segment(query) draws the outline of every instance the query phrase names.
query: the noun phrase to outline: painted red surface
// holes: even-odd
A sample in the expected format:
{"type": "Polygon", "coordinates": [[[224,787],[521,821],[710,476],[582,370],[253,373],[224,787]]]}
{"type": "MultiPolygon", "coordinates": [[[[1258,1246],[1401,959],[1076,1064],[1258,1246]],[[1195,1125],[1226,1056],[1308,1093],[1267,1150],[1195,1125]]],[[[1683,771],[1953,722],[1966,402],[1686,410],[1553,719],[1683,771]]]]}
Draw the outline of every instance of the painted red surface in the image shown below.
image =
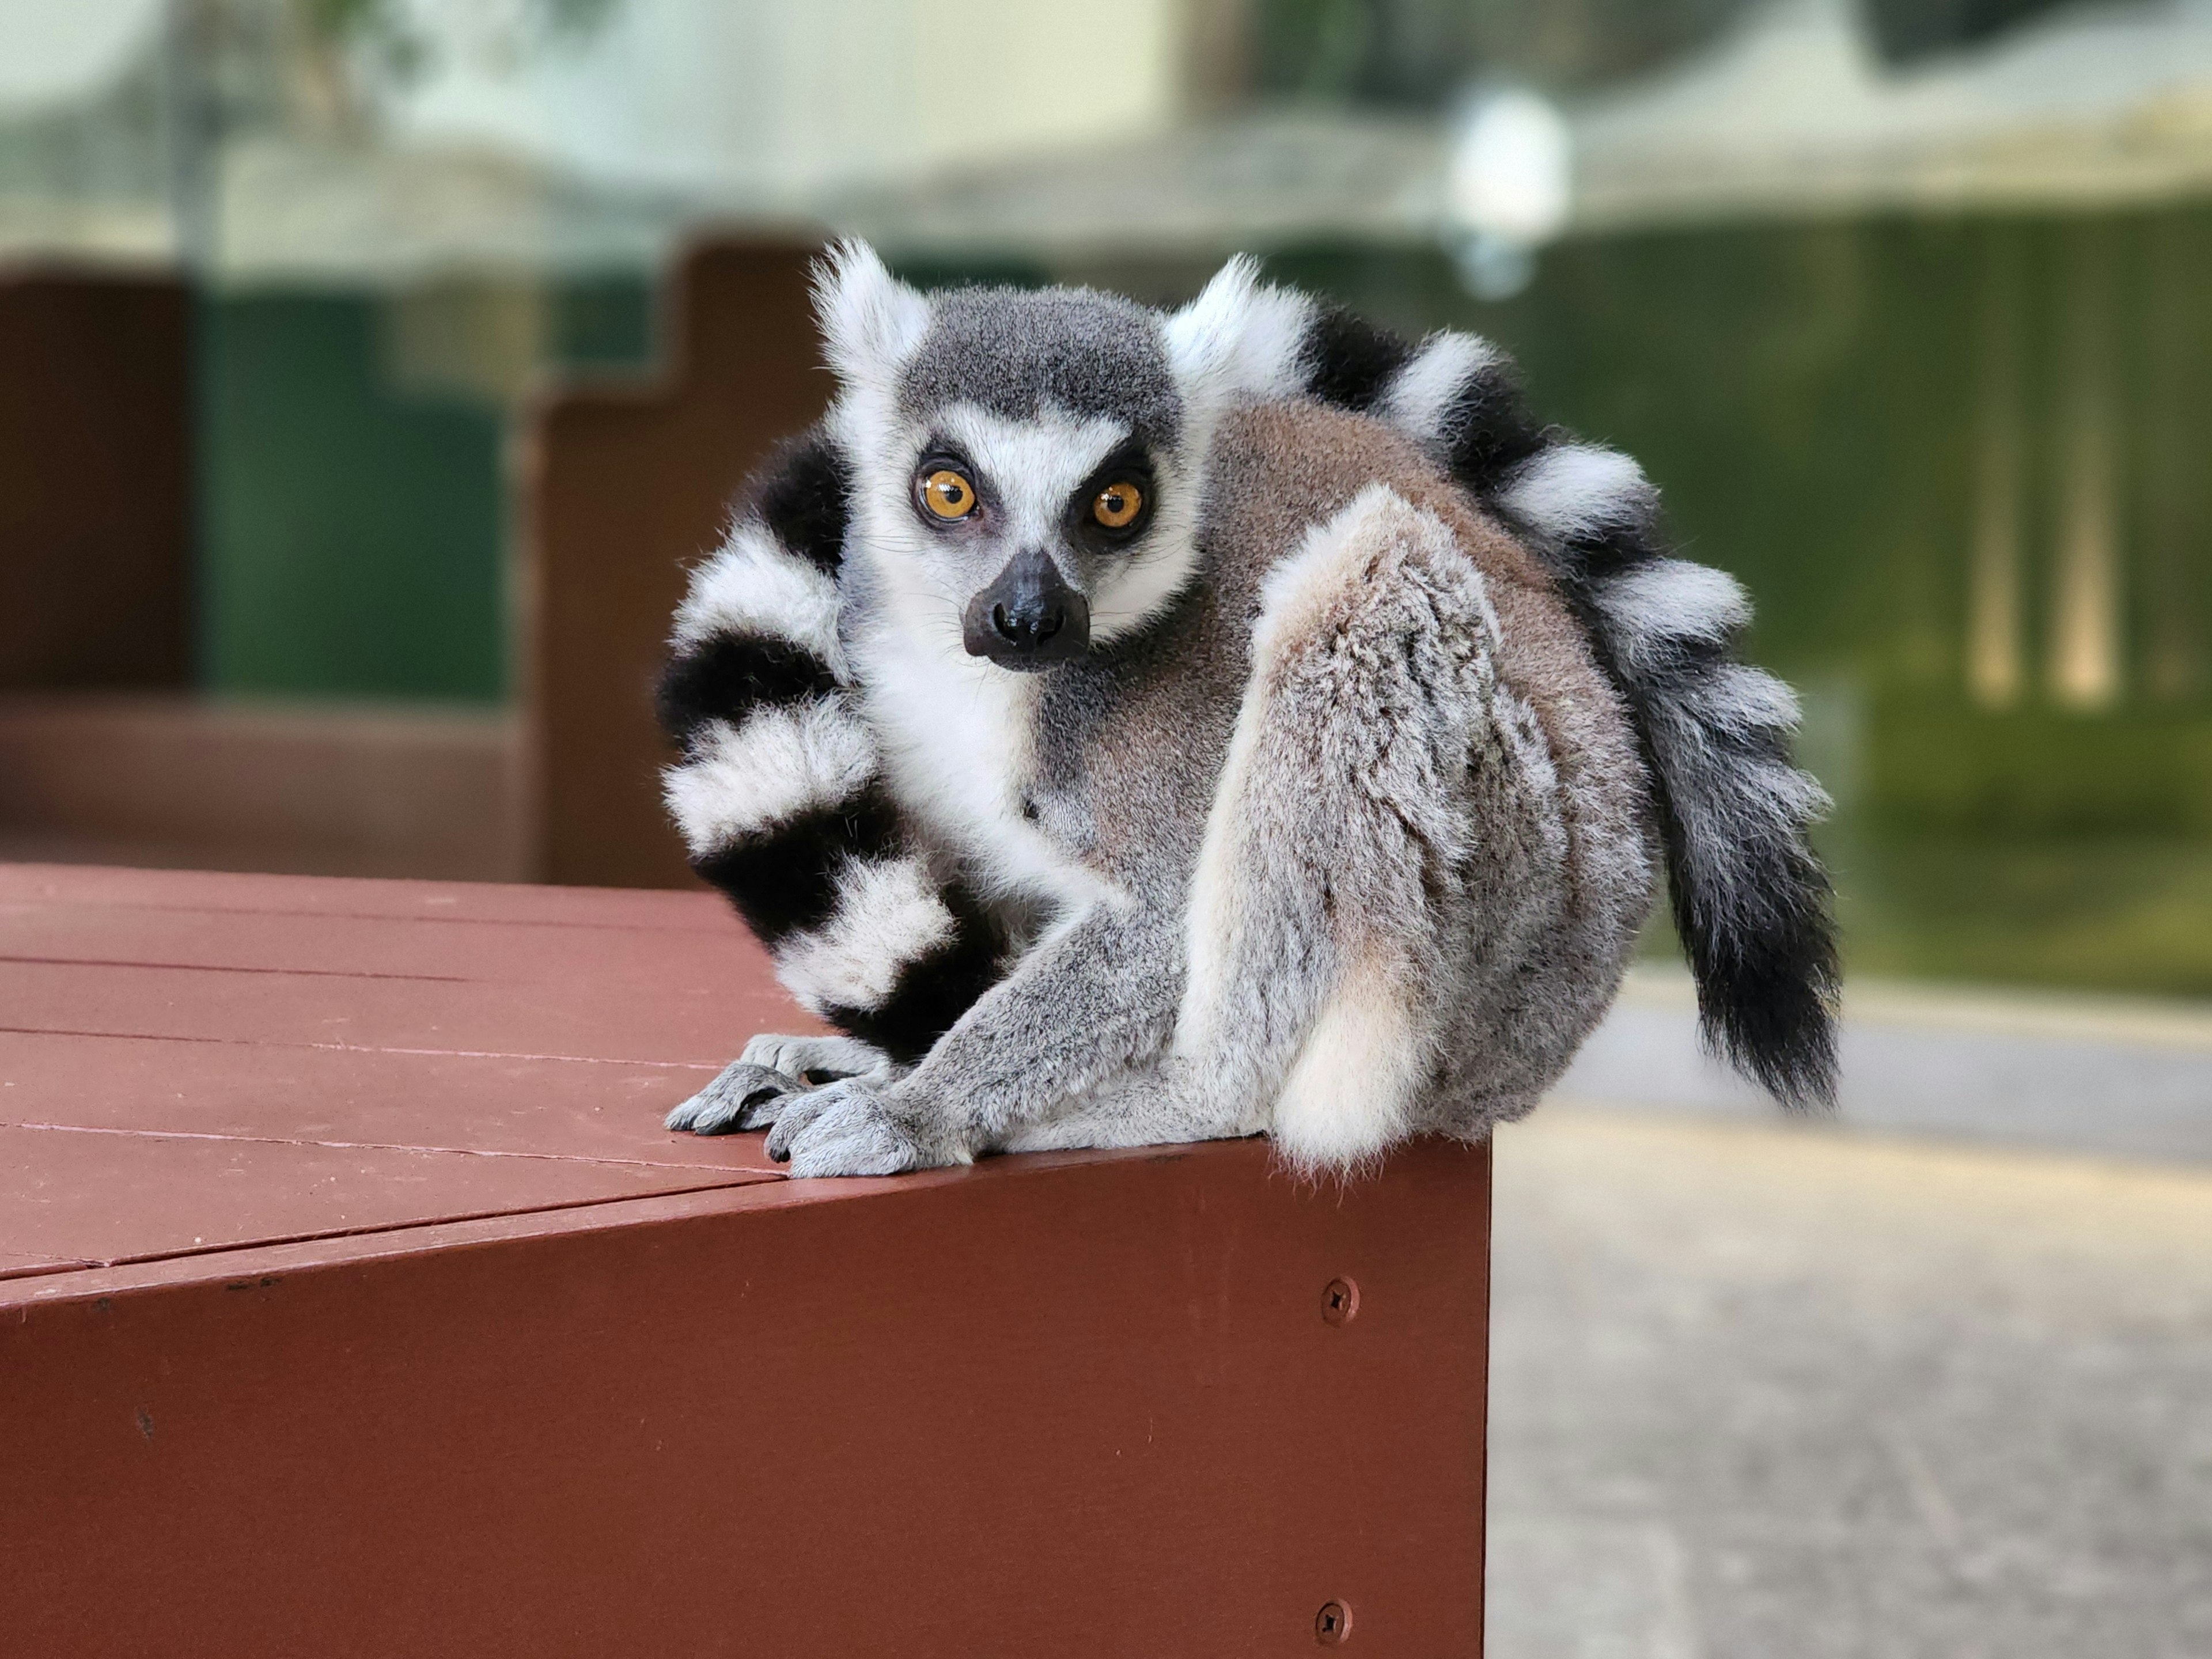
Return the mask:
{"type": "Polygon", "coordinates": [[[1258,1143],[1007,1159],[890,1182],[791,1182],[761,1158],[758,1139],[670,1137],[659,1117],[755,1030],[797,1022],[744,932],[704,896],[331,881],[0,866],[0,1651],[46,1655],[1265,1654],[1309,1651],[1325,1603],[1351,1610],[1346,1646],[1382,1656],[1479,1650],[1488,1164],[1481,1149],[1423,1146],[1348,1190],[1302,1187],[1258,1143]]]}
{"type": "Polygon", "coordinates": [[[773,988],[757,945],[705,896],[16,866],[0,867],[0,1274],[58,1260],[108,1263],[774,1179],[755,1139],[703,1140],[662,1133],[659,1115],[717,1069],[757,1027],[801,1019],[773,988]]]}

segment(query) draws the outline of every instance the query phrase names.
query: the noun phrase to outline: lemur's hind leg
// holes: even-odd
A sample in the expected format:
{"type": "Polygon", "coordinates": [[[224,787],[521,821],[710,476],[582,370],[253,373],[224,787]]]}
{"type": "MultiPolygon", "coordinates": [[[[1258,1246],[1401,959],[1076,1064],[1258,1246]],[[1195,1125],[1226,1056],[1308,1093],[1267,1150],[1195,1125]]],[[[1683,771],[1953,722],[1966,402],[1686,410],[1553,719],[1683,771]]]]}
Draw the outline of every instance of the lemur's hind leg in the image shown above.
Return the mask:
{"type": "Polygon", "coordinates": [[[1174,1145],[1211,1139],[1242,1138],[1259,1133],[1265,1127],[1264,1103],[1235,1097],[1198,1085],[1183,1064],[1168,1054],[1137,1066],[1034,1121],[1016,1125],[991,1144],[989,1150],[1006,1152],[1174,1145]]]}
{"type": "Polygon", "coordinates": [[[1270,575],[1254,639],[1251,678],[1212,811],[1188,904],[1187,980],[1172,1063],[1180,1087],[1206,1096],[1217,1119],[1238,1102],[1260,1102],[1261,1122],[1295,1164],[1347,1168],[1408,1133],[1436,1061],[1442,1019],[1471,920],[1464,877],[1470,854],[1468,766],[1491,723],[1496,623],[1480,573],[1443,522],[1378,485],[1364,492],[1270,575]]]}

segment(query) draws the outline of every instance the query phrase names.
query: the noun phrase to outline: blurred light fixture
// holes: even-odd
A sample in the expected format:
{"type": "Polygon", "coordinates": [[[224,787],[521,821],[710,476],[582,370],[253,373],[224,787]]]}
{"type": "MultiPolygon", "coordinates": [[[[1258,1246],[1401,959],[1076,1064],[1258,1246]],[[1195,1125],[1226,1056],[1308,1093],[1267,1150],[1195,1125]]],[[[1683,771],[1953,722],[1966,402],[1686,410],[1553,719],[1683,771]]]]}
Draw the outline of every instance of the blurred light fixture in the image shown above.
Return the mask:
{"type": "Polygon", "coordinates": [[[1571,134],[1565,118],[1553,102],[1532,89],[1504,87],[1477,94],[1468,100],[1456,123],[1447,178],[1446,239],[1469,290],[1486,300],[1508,299],[1525,288],[1534,274],[1536,250],[1565,229],[1572,199],[1571,134]]]}

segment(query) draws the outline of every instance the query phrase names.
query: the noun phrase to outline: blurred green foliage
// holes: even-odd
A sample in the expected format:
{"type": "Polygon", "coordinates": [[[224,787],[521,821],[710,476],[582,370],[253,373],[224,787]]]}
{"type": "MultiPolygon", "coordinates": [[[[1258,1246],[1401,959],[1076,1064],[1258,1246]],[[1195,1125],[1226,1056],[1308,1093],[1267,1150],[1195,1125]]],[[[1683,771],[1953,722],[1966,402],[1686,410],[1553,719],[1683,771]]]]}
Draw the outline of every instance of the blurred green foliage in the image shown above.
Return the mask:
{"type": "Polygon", "coordinates": [[[1279,276],[1329,292],[1403,330],[1472,326],[1515,351],[1540,414],[1635,453],[1664,489],[1672,527],[1686,554],[1738,574],[1758,604],[1753,654],[1792,678],[1807,696],[1803,754],[1838,800],[1823,839],[1838,873],[1850,964],[1860,969],[2212,994],[2212,212],[2175,210],[2070,217],[1887,220],[1686,229],[1577,240],[1547,251],[1537,282],[1510,302],[1483,305],[1463,294],[1447,260],[1420,252],[1312,248],[1270,261],[1279,276]],[[2069,708],[2055,695],[2051,666],[2063,483],[2070,475],[2068,331],[2083,270],[2095,270],[2110,426],[2113,532],[2119,569],[2119,690],[2108,707],[2069,708]],[[1969,694],[1970,570],[1990,309],[2002,301],[2018,338],[2009,407],[2021,428],[2021,692],[2008,706],[1985,706],[1969,694]]]}
{"type": "Polygon", "coordinates": [[[380,378],[374,302],[357,297],[293,295],[210,300],[204,307],[200,458],[203,680],[218,691],[495,701],[505,691],[500,416],[494,410],[398,396],[380,378]]]}

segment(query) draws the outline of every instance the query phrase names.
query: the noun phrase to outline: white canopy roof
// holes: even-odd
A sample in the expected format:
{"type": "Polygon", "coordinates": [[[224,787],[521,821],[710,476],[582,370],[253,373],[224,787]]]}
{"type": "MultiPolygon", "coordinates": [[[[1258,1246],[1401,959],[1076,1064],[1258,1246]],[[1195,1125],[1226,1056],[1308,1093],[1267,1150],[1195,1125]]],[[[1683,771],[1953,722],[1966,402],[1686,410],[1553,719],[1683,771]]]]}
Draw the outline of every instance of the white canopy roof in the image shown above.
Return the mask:
{"type": "Polygon", "coordinates": [[[1893,70],[1874,57],[1849,0],[1778,0],[1706,54],[1577,112],[1577,224],[1587,228],[1696,218],[1905,207],[2083,204],[2180,195],[2212,185],[2212,3],[2088,5],[2059,11],[1978,47],[1893,70]]]}

